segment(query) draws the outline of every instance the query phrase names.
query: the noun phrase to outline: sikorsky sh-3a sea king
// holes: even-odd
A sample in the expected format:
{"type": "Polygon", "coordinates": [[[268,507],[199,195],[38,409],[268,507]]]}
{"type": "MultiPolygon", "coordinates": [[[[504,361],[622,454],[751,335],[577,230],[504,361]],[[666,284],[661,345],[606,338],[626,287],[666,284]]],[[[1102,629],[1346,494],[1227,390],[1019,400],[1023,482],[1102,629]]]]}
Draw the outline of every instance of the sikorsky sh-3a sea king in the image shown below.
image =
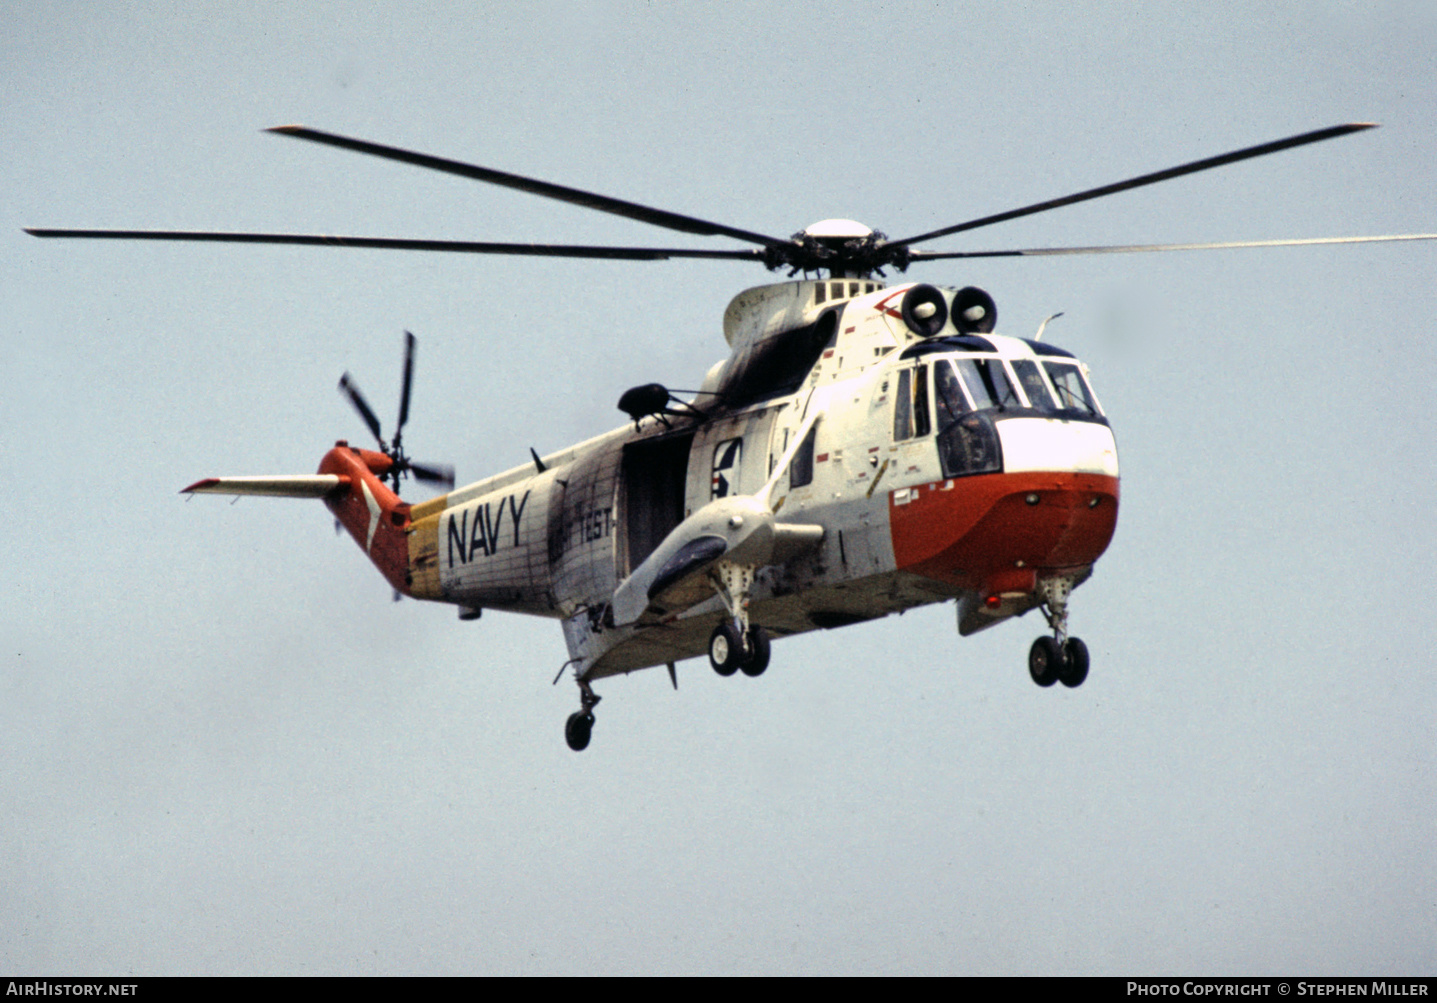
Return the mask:
{"type": "Polygon", "coordinates": [[[1031,645],[1027,667],[1037,685],[1080,686],[1090,670],[1087,647],[1068,631],[1070,598],[1108,546],[1119,514],[1119,469],[1114,436],[1083,362],[1041,338],[999,336],[995,301],[981,289],[884,282],[885,270],[938,259],[1126,252],[1425,239],[1437,234],[1186,244],[941,252],[918,249],[915,244],[1370,128],[1359,122],[1317,130],[896,240],[852,220],[828,219],[783,239],[503,172],[295,126],[276,127],[277,133],[509,187],[690,234],[729,237],[753,246],[741,249],[573,246],[278,234],[30,229],[35,236],[298,244],[590,258],[749,260],[805,278],[745,290],[731,300],[722,325],[731,355],[713,367],[687,403],[658,383],[631,388],[619,400],[631,421],[594,439],[456,490],[452,468],[412,463],[401,441],[409,409],[415,341],[407,334],[399,418],[388,442],[373,410],[347,374],[340,385],[379,444],[376,450],[336,442],[312,475],[210,478],[183,489],[193,493],[321,498],[399,594],[456,605],[466,621],[488,608],[557,618],[562,626],[582,705],[564,728],[571,749],[590,743],[597,679],[648,667],[673,664],[705,653],[718,674],[759,676],[770,663],[770,639],[858,623],[929,603],[956,600],[959,633],[970,635],[1037,608],[1050,628],[1031,645]],[[397,495],[405,475],[448,488],[441,496],[411,504],[397,495]]]}

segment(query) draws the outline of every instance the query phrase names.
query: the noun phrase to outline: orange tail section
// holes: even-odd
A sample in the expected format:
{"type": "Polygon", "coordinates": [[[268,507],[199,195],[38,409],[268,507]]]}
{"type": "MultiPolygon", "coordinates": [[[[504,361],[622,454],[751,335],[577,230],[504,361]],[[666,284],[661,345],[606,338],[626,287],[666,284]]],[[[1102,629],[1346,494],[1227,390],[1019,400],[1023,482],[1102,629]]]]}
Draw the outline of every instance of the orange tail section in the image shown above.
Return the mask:
{"type": "Polygon", "coordinates": [[[411,505],[405,502],[379,479],[393,463],[384,453],[354,448],[342,440],[322,458],[318,474],[338,476],[345,487],[325,497],[325,503],[385,577],[393,588],[406,595],[411,595],[410,564],[408,533],[411,516],[411,505]]]}

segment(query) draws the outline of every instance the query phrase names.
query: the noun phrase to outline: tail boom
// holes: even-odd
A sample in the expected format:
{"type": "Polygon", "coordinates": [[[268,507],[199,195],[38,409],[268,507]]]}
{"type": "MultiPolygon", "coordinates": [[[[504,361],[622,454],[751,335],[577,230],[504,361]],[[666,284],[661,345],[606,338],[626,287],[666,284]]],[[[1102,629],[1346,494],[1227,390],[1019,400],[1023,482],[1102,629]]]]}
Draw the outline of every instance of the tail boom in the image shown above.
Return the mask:
{"type": "Polygon", "coordinates": [[[388,458],[381,454],[371,454],[385,463],[374,462],[368,450],[353,449],[341,440],[325,455],[319,466],[319,476],[329,476],[347,484],[347,488],[324,495],[325,504],[368,556],[393,588],[406,595],[412,595],[408,533],[411,519],[411,505],[405,502],[378,478],[386,471],[374,471],[373,466],[386,466],[388,458]]]}
{"type": "Polygon", "coordinates": [[[181,493],[266,496],[322,499],[338,520],[396,591],[419,599],[441,599],[437,560],[437,516],[447,505],[447,496],[440,496],[412,507],[380,480],[391,468],[393,460],[385,453],[351,447],[342,439],[323,458],[315,475],[219,477],[203,479],[183,489],[181,493]]]}

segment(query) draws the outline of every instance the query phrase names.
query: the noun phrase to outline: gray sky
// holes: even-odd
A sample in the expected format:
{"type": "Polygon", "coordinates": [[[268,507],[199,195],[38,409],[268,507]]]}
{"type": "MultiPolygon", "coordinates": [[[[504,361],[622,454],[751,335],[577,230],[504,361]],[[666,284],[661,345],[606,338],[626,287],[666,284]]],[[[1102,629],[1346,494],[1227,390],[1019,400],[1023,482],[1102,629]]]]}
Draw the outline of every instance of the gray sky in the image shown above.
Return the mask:
{"type": "Polygon", "coordinates": [[[1002,333],[1029,335],[1048,313],[1066,311],[1045,336],[1086,359],[1119,438],[1124,494],[1116,539],[1072,609],[1094,667],[1081,690],[1039,691],[1025,676],[1035,617],[960,641],[950,605],[780,643],[763,679],[718,679],[702,661],[683,662],[676,694],[661,670],[604,682],[592,748],[574,756],[561,739],[575,687],[549,685],[566,654],[557,624],[491,613],[466,625],[446,606],[399,602],[317,503],[179,497],[203,475],[310,472],[335,437],[365,438],[333,383],[348,368],[391,423],[404,327],[422,339],[408,447],[472,480],[620,424],[617,396],[637,382],[690,386],[725,352],[720,323],[729,297],[770,277],[743,263],[535,261],[305,248],[38,242],[20,226],[282,230],[491,240],[731,246],[259,132],[289,121],[492,166],[782,235],[825,217],[850,216],[898,237],[1323,125],[1373,119],[1382,129],[933,243],[934,250],[1436,231],[1437,17],[1431,4],[851,5],[589,3],[394,8],[255,4],[161,13],[103,5],[7,4],[0,32],[0,286],[4,292],[0,453],[15,501],[0,540],[0,970],[63,973],[1427,973],[1437,968],[1437,691],[1432,684],[1434,413],[1437,246],[1416,244],[928,264],[910,276],[992,292],[1002,333]]]}

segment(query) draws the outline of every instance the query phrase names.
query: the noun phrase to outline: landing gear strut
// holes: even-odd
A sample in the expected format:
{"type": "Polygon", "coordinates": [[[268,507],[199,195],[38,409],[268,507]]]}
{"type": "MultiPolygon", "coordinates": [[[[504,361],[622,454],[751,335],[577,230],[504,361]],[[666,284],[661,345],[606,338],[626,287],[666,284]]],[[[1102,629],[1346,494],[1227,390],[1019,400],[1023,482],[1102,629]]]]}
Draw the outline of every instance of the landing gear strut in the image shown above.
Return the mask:
{"type": "Polygon", "coordinates": [[[1069,689],[1079,686],[1087,679],[1089,668],[1089,656],[1087,647],[1081,639],[1069,636],[1067,632],[1067,602],[1072,586],[1072,579],[1056,578],[1043,581],[1039,586],[1040,606],[1053,632],[1053,637],[1042,636],[1036,639],[1029,651],[1029,675],[1038,686],[1049,687],[1060,681],[1069,689]]]}
{"type": "Polygon", "coordinates": [[[765,629],[750,624],[748,610],[756,572],[752,566],[740,565],[720,560],[709,573],[709,577],[728,614],[728,618],[717,626],[710,638],[709,655],[711,665],[720,676],[730,676],[740,669],[748,676],[757,677],[765,671],[769,664],[771,649],[769,637],[765,629]]]}
{"type": "Polygon", "coordinates": [[[565,727],[565,738],[569,747],[575,752],[584,750],[590,742],[592,729],[595,719],[591,709],[602,699],[593,692],[587,681],[580,679],[578,683],[581,694],[581,709],[573,714],[567,719],[565,727]]]}

